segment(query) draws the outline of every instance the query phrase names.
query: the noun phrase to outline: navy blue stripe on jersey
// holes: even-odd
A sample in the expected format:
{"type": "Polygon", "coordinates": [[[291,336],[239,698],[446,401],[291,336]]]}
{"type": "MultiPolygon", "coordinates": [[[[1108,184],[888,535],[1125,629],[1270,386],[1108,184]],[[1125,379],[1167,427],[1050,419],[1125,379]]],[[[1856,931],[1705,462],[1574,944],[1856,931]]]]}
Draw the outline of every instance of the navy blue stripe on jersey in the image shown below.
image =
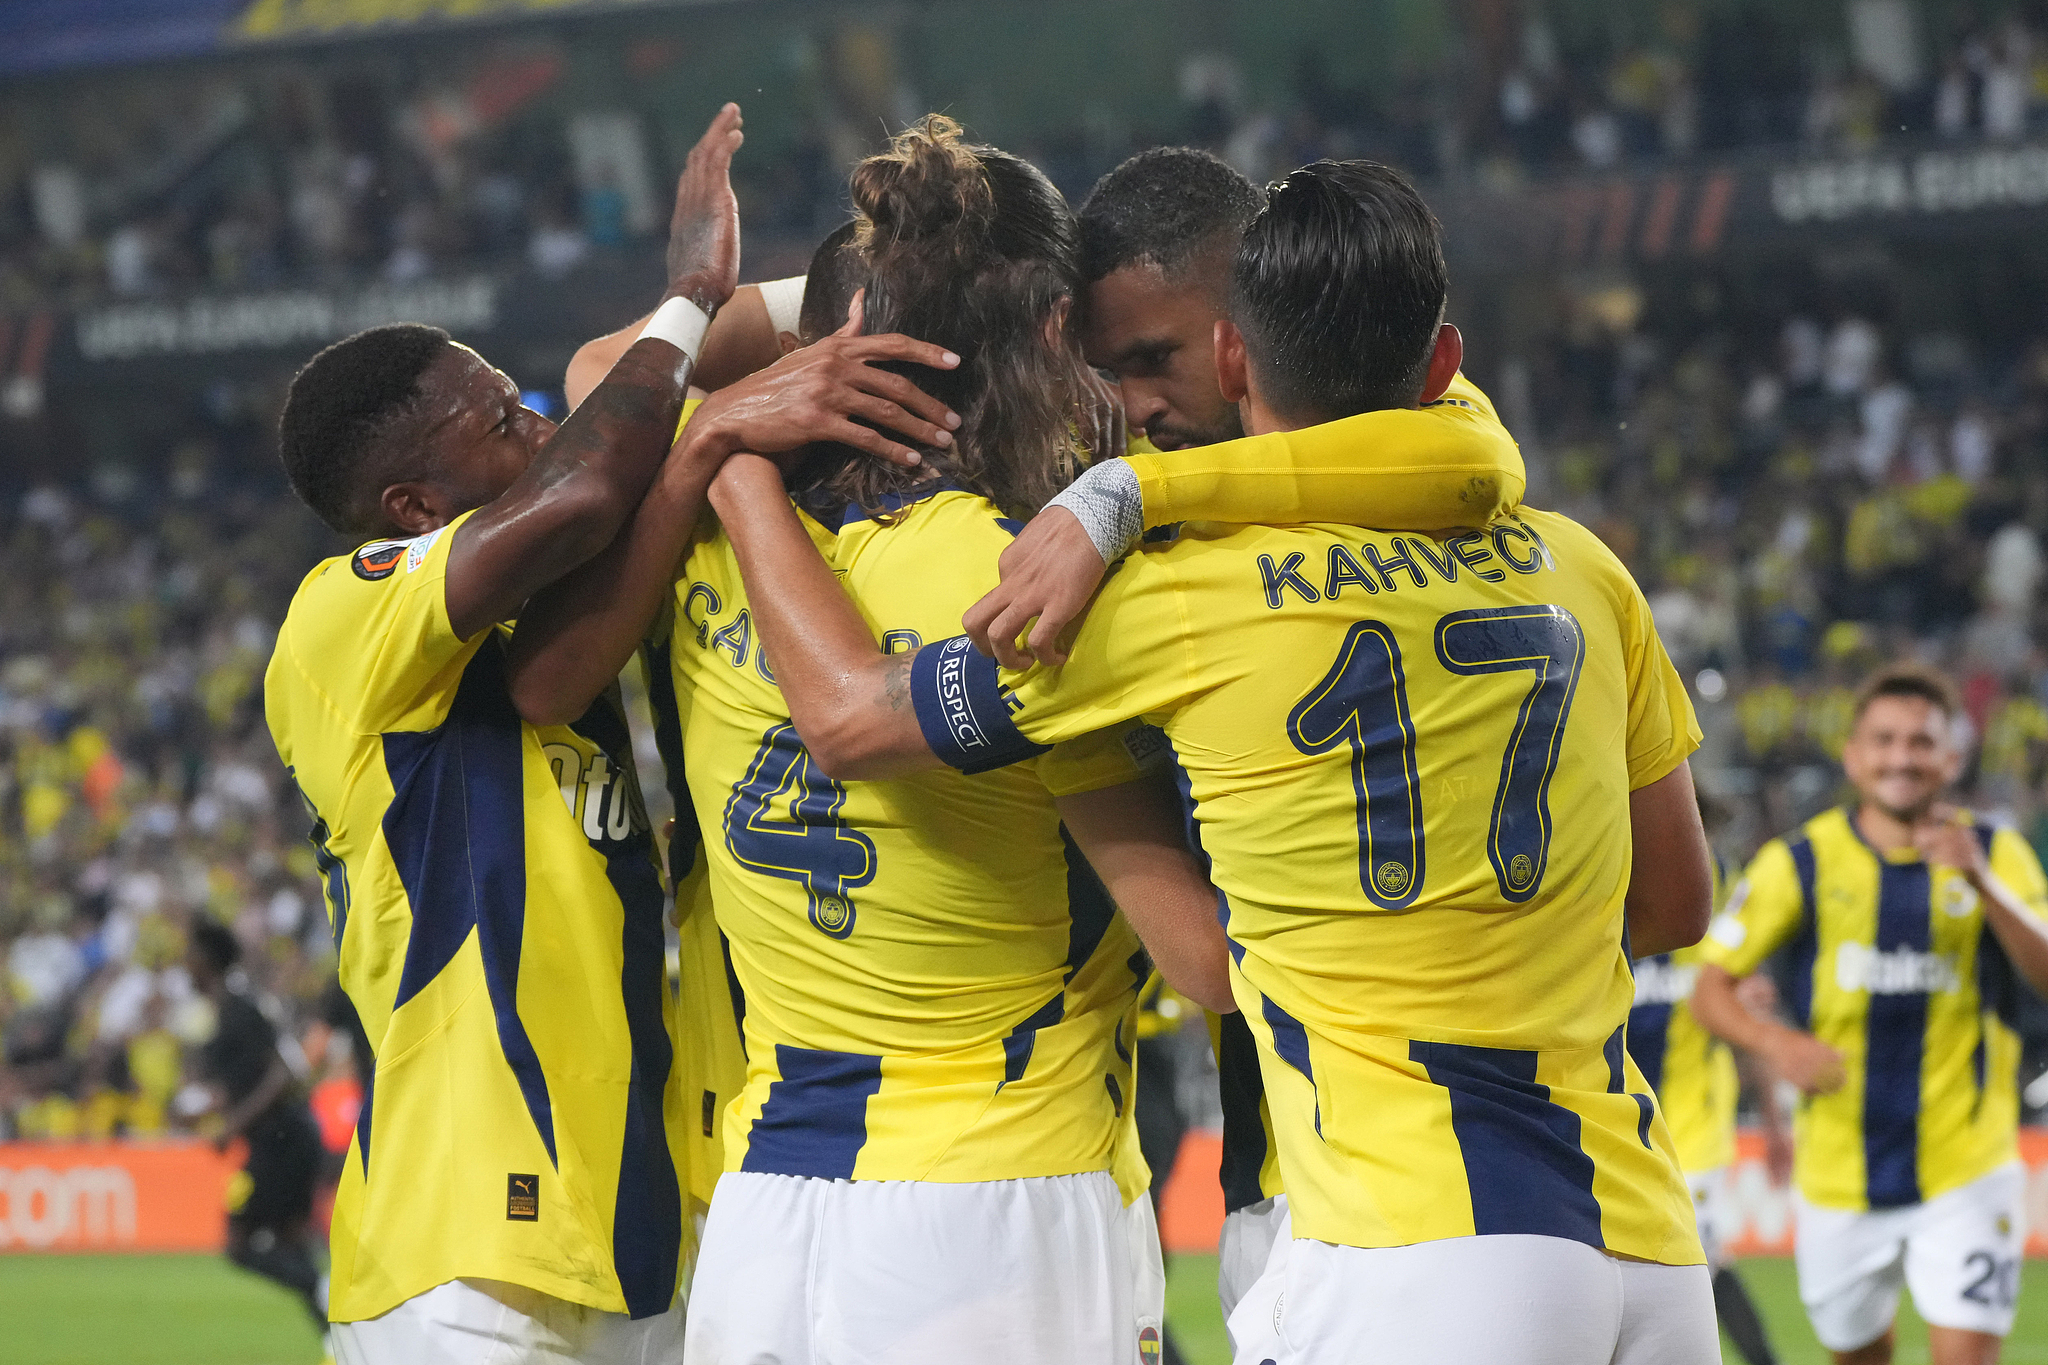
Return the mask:
{"type": "Polygon", "coordinates": [[[882,1085],[880,1056],[775,1045],[779,1079],[771,1083],[768,1096],[750,1130],[748,1150],[741,1166],[743,1171],[850,1180],[859,1153],[867,1139],[866,1104],[882,1085]]]}
{"type": "Polygon", "coordinates": [[[1063,1017],[1064,987],[1015,1026],[1003,1040],[1005,1063],[1003,1080],[996,1085],[998,1092],[1006,1085],[1023,1077],[1034,1049],[1037,1031],[1060,1023],[1063,1017]]]}
{"type": "Polygon", "coordinates": [[[571,728],[611,757],[616,775],[609,787],[612,804],[628,800],[635,807],[628,837],[604,842],[607,875],[623,908],[621,988],[632,1058],[613,1231],[614,1264],[630,1316],[637,1319],[665,1312],[676,1291],[682,1217],[681,1193],[664,1126],[664,1095],[674,1056],[661,1006],[666,989],[665,904],[647,831],[634,788],[630,729],[608,689],[571,728]]]}
{"type": "Polygon", "coordinates": [[[746,1002],[744,990],[739,979],[733,962],[729,939],[721,930],[719,936],[721,955],[738,1037],[743,1059],[746,1055],[746,1002]]]}
{"type": "Polygon", "coordinates": [[[1786,950],[1788,964],[1785,995],[1794,1023],[1802,1029],[1810,1028],[1814,983],[1813,974],[1817,967],[1818,941],[1815,852],[1810,840],[1802,834],[1787,841],[1802,897],[1801,925],[1786,950]]]}
{"type": "MultiPolygon", "coordinates": [[[[1899,1207],[1921,1202],[1917,1170],[1921,1080],[1928,1006],[1925,990],[1883,991],[1870,991],[1867,1017],[1863,1130],[1868,1202],[1873,1209],[1899,1207]]],[[[1931,875],[1926,863],[1900,864],[1881,862],[1875,952],[1927,954],[1931,949],[1931,875]]]]}
{"type": "Polygon", "coordinates": [[[1550,1101],[1548,1088],[1536,1082],[1538,1053],[1435,1042],[1410,1041],[1410,1058],[1424,1066],[1432,1082],[1448,1090],[1453,1131],[1463,1155],[1476,1235],[1521,1234],[1561,1237],[1604,1249],[1600,1207],[1592,1192],[1595,1165],[1580,1147],[1580,1116],[1550,1101]]]}
{"type": "Polygon", "coordinates": [[[407,1003],[439,975],[474,930],[503,1055],[513,1072],[551,1163],[559,1166],[546,1078],[516,1008],[526,900],[522,723],[510,700],[499,636],[494,630],[467,665],[445,722],[431,731],[383,734],[384,757],[394,796],[381,825],[412,911],[412,926],[393,1011],[407,1003]]]}
{"type": "Polygon", "coordinates": [[[375,1086],[375,1058],[371,1057],[367,1066],[358,1066],[361,1077],[361,1095],[355,1129],[359,1160],[364,1178],[367,1179],[367,1166],[370,1152],[375,1086]]]}
{"type": "Polygon", "coordinates": [[[1637,1044],[1635,1026],[1637,1013],[1661,1013],[1655,1021],[1655,1049],[1658,1060],[1657,1078],[1661,1079],[1661,1067],[1665,1044],[1665,1032],[1672,1006],[1666,1004],[1637,1007],[1626,1022],[1612,1034],[1602,1048],[1609,1067],[1609,1094],[1631,1094],[1639,1108],[1638,1139],[1647,1148],[1651,1146],[1649,1135],[1655,1112],[1654,1103],[1649,1095],[1636,1094],[1627,1090],[1623,1054],[1636,1055],[1639,1069],[1644,1071],[1646,1082],[1653,1091],[1657,1084],[1635,1051],[1637,1044]]]}
{"type": "MultiPolygon", "coordinates": [[[[1315,1082],[1306,1032],[1301,1022],[1261,992],[1262,1014],[1272,1033],[1276,1053],[1314,1086],[1315,1082]]],[[[1320,1111],[1320,1097],[1318,1093],[1314,1117],[1315,1131],[1321,1136],[1320,1111]]]]}
{"type": "Polygon", "coordinates": [[[1638,1004],[1629,1011],[1626,1027],[1626,1050],[1633,1058],[1651,1090],[1656,1091],[1661,1087],[1662,1073],[1668,1040],[1668,1028],[1674,1007],[1670,1002],[1638,1004]]]}
{"type": "Polygon", "coordinates": [[[817,487],[796,496],[797,505],[827,530],[836,535],[848,524],[875,519],[878,515],[892,515],[946,491],[968,491],[957,480],[947,477],[926,482],[907,490],[886,492],[877,496],[873,509],[839,499],[827,488],[817,487]]]}
{"type": "Polygon", "coordinates": [[[1255,1040],[1241,1011],[1219,1017],[1218,1080],[1223,1120],[1220,1178],[1227,1214],[1263,1200],[1262,1171],[1268,1154],[1262,1111],[1264,1096],[1255,1040]]]}
{"type": "Polygon", "coordinates": [[[919,650],[912,658],[912,700],[921,729],[932,752],[947,764],[971,774],[1003,767],[1048,752],[1049,746],[1033,743],[1010,721],[1010,696],[1000,684],[998,663],[978,653],[964,635],[919,650]]]}
{"type": "Polygon", "coordinates": [[[666,848],[658,851],[665,860],[672,886],[680,884],[694,868],[702,835],[688,787],[681,731],[681,721],[672,672],[672,633],[664,632],[655,640],[643,646],[641,653],[656,748],[664,766],[664,785],[671,799],[675,824],[666,848]]]}
{"type": "Polygon", "coordinates": [[[1063,1021],[1065,987],[1096,952],[1115,914],[1115,907],[1102,883],[1063,824],[1059,827],[1067,871],[1067,903],[1069,919],[1069,940],[1061,990],[1015,1026],[1003,1041],[1005,1060],[1004,1080],[998,1083],[998,1088],[1022,1078],[1032,1054],[1037,1031],[1063,1021]]]}

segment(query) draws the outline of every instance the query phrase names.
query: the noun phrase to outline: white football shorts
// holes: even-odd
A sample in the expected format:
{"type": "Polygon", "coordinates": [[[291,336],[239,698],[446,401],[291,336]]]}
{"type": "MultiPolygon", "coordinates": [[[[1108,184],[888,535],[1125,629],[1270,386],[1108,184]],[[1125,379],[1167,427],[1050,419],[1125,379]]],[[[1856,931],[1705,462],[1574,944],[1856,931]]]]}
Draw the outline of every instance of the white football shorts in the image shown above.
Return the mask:
{"type": "Polygon", "coordinates": [[[684,1313],[678,1301],[661,1315],[634,1321],[627,1316],[561,1300],[518,1285],[478,1278],[447,1282],[410,1299],[374,1319],[331,1325],[330,1344],[337,1365],[664,1365],[677,1359],[683,1343],[684,1313]]]}
{"type": "Polygon", "coordinates": [[[1916,1308],[1927,1323],[2004,1337],[2013,1325],[2025,1230],[2023,1166],[2016,1162],[1915,1206],[1859,1212],[1816,1207],[1795,1194],[1796,1262],[1801,1296],[1819,1340],[1834,1352],[1856,1350],[1881,1336],[1893,1324],[1902,1284],[1910,1290],[1916,1308]]]}
{"type": "Polygon", "coordinates": [[[1272,1271],[1242,1299],[1231,1321],[1235,1365],[1441,1365],[1453,1361],[1508,1365],[1718,1365],[1721,1359],[1710,1274],[1705,1266],[1668,1266],[1616,1259],[1577,1241],[1532,1235],[1489,1235],[1438,1240],[1400,1247],[1364,1249],[1298,1238],[1272,1258],[1272,1271]]]}
{"type": "Polygon", "coordinates": [[[1224,1317],[1228,1322],[1237,1304],[1266,1271],[1275,1245],[1292,1237],[1285,1193],[1266,1198],[1225,1215],[1219,1239],[1219,1293],[1224,1317]]]}
{"type": "Polygon", "coordinates": [[[1727,1168],[1723,1166],[1696,1172],[1686,1172],[1685,1177],[1695,1210],[1697,1230],[1710,1268],[1717,1271],[1727,1264],[1724,1236],[1726,1229],[1728,1190],[1727,1168]]]}
{"type": "Polygon", "coordinates": [[[1160,1350],[1165,1278],[1150,1200],[1142,1196],[1126,1208],[1109,1172],[973,1183],[855,1181],[730,1171],[716,1185],[689,1299],[684,1365],[957,1365],[1044,1365],[1048,1362],[1156,1365],[1160,1350]]]}

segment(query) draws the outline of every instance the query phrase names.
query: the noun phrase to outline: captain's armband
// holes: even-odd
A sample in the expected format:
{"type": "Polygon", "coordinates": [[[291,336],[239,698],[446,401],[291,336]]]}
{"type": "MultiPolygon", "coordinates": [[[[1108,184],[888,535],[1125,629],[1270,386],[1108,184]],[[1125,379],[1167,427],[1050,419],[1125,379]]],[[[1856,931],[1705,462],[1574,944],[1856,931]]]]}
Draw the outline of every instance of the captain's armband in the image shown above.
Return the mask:
{"type": "Polygon", "coordinates": [[[1051,747],[1031,741],[1011,720],[1011,695],[1000,683],[997,662],[978,653],[966,636],[960,636],[920,649],[912,660],[912,700],[919,726],[932,752],[948,765],[967,773],[986,772],[1043,754],[1051,747]]]}

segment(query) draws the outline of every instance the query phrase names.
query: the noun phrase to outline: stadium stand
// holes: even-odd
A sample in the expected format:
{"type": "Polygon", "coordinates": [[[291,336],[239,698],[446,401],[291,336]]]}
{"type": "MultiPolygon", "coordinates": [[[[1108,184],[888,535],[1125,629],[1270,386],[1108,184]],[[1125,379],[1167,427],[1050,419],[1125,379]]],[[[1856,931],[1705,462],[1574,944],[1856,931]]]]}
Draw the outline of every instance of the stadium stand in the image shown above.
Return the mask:
{"type": "MultiPolygon", "coordinates": [[[[562,6],[546,20],[213,56],[213,37],[127,57],[185,54],[186,64],[72,70],[57,48],[25,43],[0,111],[0,731],[1,1137],[160,1132],[192,1123],[182,1044],[207,1030],[178,964],[185,925],[212,915],[241,936],[251,984],[319,1075],[345,1071],[347,1048],[320,1009],[333,958],[303,813],[260,725],[258,680],[285,602],[303,569],[338,546],[290,497],[276,471],[272,427],[289,365],[380,307],[488,337],[545,404],[574,342],[625,320],[616,278],[644,275],[662,223],[645,210],[720,59],[733,61],[745,6],[703,7],[706,51],[681,45],[667,16],[562,6]],[[209,300],[286,299],[295,312],[196,312],[209,300]]],[[[1848,34],[1852,61],[1742,7],[1678,5],[1670,26],[1621,41],[1539,22],[1365,85],[1308,58],[1253,64],[1197,48],[1146,78],[1179,98],[1077,124],[1074,102],[1005,112],[986,133],[1034,155],[1073,196],[1135,146],[1180,139],[1214,146],[1256,177],[1324,155],[1383,157],[1416,170],[1470,260],[1473,364],[1529,452],[1534,498],[1597,528],[1642,580],[1709,732],[1701,782],[1738,815],[1725,834],[1731,856],[1832,800],[1848,687],[1873,661],[1916,654],[1958,673],[1978,740],[1968,788],[2048,851],[2048,616],[2048,333],[2009,310],[1922,307],[1954,255],[2016,238],[2012,222],[1987,209],[1932,259],[1883,250],[1885,224],[1828,211],[1862,235],[1798,241],[1819,262],[1788,290],[1769,251],[1715,238],[1681,214],[1696,260],[1652,263],[1659,188],[1699,169],[1733,165],[1772,195],[1790,169],[1979,149],[2028,154],[2048,112],[2048,38],[2013,17],[1888,46],[1883,35],[1848,34]],[[1470,204],[1618,204],[1553,240],[1497,242],[1470,204]],[[1556,305],[1537,327],[1513,323],[1513,298],[1556,305]]],[[[798,49],[773,57],[774,93],[739,173],[751,278],[795,267],[842,213],[842,170],[885,119],[946,92],[939,58],[819,5],[798,49]]],[[[2034,1020],[2034,1073],[2048,1021],[2034,1020]]]]}

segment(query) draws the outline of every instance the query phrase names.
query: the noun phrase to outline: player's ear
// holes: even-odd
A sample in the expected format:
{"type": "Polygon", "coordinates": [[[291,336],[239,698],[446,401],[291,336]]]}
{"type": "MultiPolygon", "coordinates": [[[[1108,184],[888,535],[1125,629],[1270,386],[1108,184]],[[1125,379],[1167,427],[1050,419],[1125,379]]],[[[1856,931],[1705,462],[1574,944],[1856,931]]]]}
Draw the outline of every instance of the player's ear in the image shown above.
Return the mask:
{"type": "Polygon", "coordinates": [[[1062,346],[1064,333],[1071,310],[1073,300],[1071,295],[1062,295],[1055,303],[1045,325],[1045,341],[1048,347],[1057,350],[1062,346]]]}
{"type": "Polygon", "coordinates": [[[441,490],[428,482],[400,482],[386,487],[381,494],[379,505],[388,523],[408,535],[421,535],[445,525],[451,519],[441,490]]]}
{"type": "Polygon", "coordinates": [[[1461,332],[1453,325],[1445,322],[1439,327],[1428,368],[1424,387],[1419,399],[1420,403],[1427,404],[1441,398],[1461,368],[1464,354],[1461,332]]]}
{"type": "Polygon", "coordinates": [[[1213,341],[1218,382],[1222,397],[1229,403],[1240,403],[1249,392],[1245,344],[1241,333],[1229,319],[1218,319],[1213,325],[1213,341]]]}

